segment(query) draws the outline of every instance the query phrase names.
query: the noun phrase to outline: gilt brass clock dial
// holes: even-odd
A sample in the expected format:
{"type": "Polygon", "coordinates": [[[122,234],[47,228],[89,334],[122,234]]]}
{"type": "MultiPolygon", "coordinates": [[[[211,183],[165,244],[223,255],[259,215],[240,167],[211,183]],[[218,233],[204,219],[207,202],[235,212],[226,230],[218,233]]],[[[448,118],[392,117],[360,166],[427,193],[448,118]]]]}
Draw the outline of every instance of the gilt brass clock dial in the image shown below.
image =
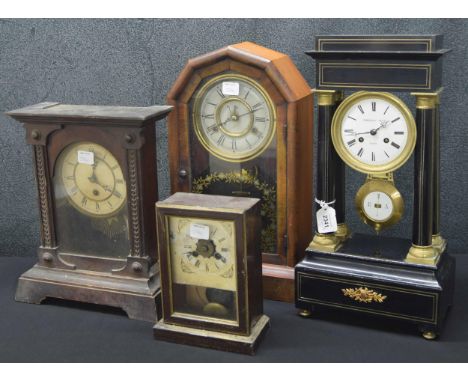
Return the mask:
{"type": "Polygon", "coordinates": [[[416,127],[414,119],[408,107],[397,97],[390,93],[361,91],[354,94],[345,99],[338,108],[333,118],[332,125],[332,140],[337,152],[346,164],[358,171],[365,173],[386,173],[396,170],[406,162],[414,149],[416,141],[416,127]]]}
{"type": "Polygon", "coordinates": [[[79,142],[68,146],[60,155],[56,165],[60,175],[59,175],[71,205],[81,212],[87,214],[97,217],[105,217],[113,215],[121,209],[126,200],[126,183],[120,165],[113,155],[105,148],[95,143],[87,142],[79,142]]]}
{"type": "Polygon", "coordinates": [[[213,78],[202,87],[196,96],[193,115],[197,137],[205,148],[214,155],[226,161],[241,162],[253,159],[262,153],[269,145],[273,137],[275,129],[275,113],[270,97],[260,85],[247,77],[237,74],[224,74],[213,78]]]}

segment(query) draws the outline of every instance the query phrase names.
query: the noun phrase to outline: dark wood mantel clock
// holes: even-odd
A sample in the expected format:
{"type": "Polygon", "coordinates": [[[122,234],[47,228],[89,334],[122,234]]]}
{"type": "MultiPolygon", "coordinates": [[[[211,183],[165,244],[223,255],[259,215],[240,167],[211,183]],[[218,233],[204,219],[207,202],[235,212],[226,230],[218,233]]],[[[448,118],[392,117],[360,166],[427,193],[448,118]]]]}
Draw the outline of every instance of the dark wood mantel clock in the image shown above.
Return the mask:
{"type": "Polygon", "coordinates": [[[154,337],[161,340],[249,354],[253,354],[269,326],[269,319],[263,312],[262,279],[260,242],[258,238],[261,228],[259,199],[253,198],[185,193],[176,193],[167,199],[156,204],[156,209],[159,255],[161,271],[162,318],[154,327],[154,337]]]}
{"type": "Polygon", "coordinates": [[[120,307],[132,318],[155,322],[157,318],[160,282],[156,251],[154,202],[158,199],[155,156],[155,121],[164,118],[171,110],[172,106],[130,107],[73,105],[45,102],[6,113],[24,124],[27,143],[32,144],[39,200],[41,242],[38,252],[38,263],[20,277],[16,294],[16,301],[38,304],[47,297],[51,297],[120,307]]]}
{"type": "Polygon", "coordinates": [[[324,307],[364,313],[408,321],[417,325],[426,339],[434,339],[440,331],[453,295],[455,262],[446,252],[446,242],[441,235],[439,227],[439,128],[439,101],[441,90],[442,56],[449,51],[442,48],[442,36],[437,35],[421,36],[317,36],[315,50],[307,53],[316,60],[318,115],[318,154],[316,199],[322,204],[317,217],[326,216],[328,220],[320,226],[306,251],[306,258],[296,266],[296,305],[302,316],[309,316],[314,307],[324,307]],[[379,236],[381,231],[398,222],[404,212],[404,195],[397,188],[397,171],[414,152],[414,191],[412,239],[379,236]],[[361,220],[375,229],[376,235],[350,233],[345,220],[345,165],[367,176],[356,195],[355,205],[361,220]],[[408,106],[393,92],[410,93],[416,100],[416,119],[408,106]]]}
{"type": "Polygon", "coordinates": [[[310,88],[290,58],[286,55],[249,42],[245,42],[229,46],[190,60],[179,76],[168,95],[168,103],[176,108],[168,118],[171,185],[172,192],[188,192],[261,198],[262,229],[260,238],[263,257],[264,296],[268,298],[293,302],[294,296],[294,266],[303,257],[303,249],[307,246],[312,225],[312,120],[313,97],[310,88]]]}

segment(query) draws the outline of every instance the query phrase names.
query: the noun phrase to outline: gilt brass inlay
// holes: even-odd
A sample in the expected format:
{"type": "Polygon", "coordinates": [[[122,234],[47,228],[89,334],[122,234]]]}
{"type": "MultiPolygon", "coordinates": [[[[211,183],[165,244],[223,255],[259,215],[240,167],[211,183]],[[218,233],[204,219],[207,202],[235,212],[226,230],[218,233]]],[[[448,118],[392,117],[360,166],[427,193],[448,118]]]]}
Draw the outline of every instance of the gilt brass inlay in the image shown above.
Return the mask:
{"type": "Polygon", "coordinates": [[[383,295],[365,287],[360,287],[358,288],[348,288],[342,289],[343,295],[349,297],[359,302],[369,303],[374,302],[383,303],[387,296],[383,295]]]}

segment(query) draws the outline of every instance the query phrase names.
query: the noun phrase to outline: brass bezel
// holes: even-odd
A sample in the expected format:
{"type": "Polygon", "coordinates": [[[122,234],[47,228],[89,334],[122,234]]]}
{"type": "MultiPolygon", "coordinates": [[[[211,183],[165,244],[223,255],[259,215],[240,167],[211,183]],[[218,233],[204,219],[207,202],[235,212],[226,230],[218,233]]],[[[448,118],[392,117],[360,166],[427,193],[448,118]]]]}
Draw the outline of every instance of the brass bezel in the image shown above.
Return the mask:
{"type": "Polygon", "coordinates": [[[377,92],[361,91],[353,94],[344,100],[337,109],[332,120],[331,131],[332,142],[338,154],[347,165],[357,171],[367,174],[381,174],[394,171],[402,166],[410,157],[415,147],[417,133],[415,120],[410,110],[402,100],[391,93],[383,92],[377,92]],[[375,166],[363,163],[350,154],[346,148],[345,143],[341,137],[341,126],[344,118],[347,112],[355,103],[367,98],[375,98],[384,100],[392,104],[399,109],[405,119],[408,129],[408,139],[407,144],[398,157],[392,161],[384,165],[379,165],[375,166]]]}
{"type": "MultiPolygon", "coordinates": [[[[192,119],[196,136],[204,148],[211,154],[218,158],[228,162],[239,163],[254,159],[263,153],[270,145],[275,135],[276,129],[276,109],[271,98],[263,87],[259,83],[244,75],[233,73],[219,75],[214,77],[204,84],[197,92],[195,96],[195,100],[192,115],[192,119]],[[264,140],[263,144],[254,151],[246,155],[241,156],[231,155],[226,151],[220,150],[212,146],[207,140],[201,126],[200,115],[201,102],[208,89],[215,83],[222,81],[228,79],[243,81],[248,83],[253,87],[262,95],[269,110],[271,118],[270,123],[269,136],[264,140]]],[[[240,97],[233,96],[232,99],[236,99],[240,97]]]]}
{"type": "Polygon", "coordinates": [[[404,201],[402,196],[392,182],[382,179],[368,180],[358,191],[355,198],[355,205],[361,219],[364,223],[371,226],[378,232],[395,224],[400,220],[404,212],[404,201]],[[390,217],[384,221],[377,221],[368,216],[365,212],[363,205],[365,197],[372,192],[381,192],[390,197],[393,205],[393,211],[390,217]]]}

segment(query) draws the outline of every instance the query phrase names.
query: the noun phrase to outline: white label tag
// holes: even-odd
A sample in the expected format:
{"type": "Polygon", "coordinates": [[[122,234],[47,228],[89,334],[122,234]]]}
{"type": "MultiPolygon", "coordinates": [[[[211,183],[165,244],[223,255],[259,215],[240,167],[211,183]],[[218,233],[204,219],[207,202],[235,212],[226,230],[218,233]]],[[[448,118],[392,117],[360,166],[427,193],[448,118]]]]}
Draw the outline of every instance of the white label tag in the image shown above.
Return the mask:
{"type": "Polygon", "coordinates": [[[328,206],[322,208],[317,211],[317,229],[319,233],[328,233],[337,231],[337,226],[336,213],[333,207],[328,206]]]}
{"type": "Polygon", "coordinates": [[[231,95],[238,96],[239,94],[239,83],[235,82],[223,82],[222,85],[222,93],[225,95],[231,95]]]}
{"type": "Polygon", "coordinates": [[[209,226],[195,223],[191,223],[190,228],[190,235],[192,238],[208,240],[210,234],[209,230],[210,230],[209,226]]]}
{"type": "Polygon", "coordinates": [[[86,151],[78,151],[77,158],[78,163],[90,165],[94,165],[94,152],[86,151]]]}

